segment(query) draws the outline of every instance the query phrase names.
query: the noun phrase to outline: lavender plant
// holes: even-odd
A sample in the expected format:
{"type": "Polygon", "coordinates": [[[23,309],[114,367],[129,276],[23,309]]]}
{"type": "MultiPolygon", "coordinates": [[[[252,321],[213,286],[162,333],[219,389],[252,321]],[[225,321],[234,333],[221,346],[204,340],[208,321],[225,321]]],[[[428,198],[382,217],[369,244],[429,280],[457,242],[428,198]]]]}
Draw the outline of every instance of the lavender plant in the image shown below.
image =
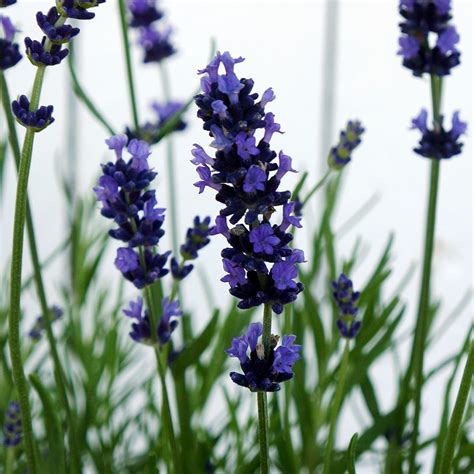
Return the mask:
{"type": "MultiPolygon", "coordinates": [[[[80,62],[72,60],[71,40],[80,38],[78,25],[113,6],[103,0],[60,0],[48,11],[36,13],[36,21],[44,37],[21,36],[15,8],[0,11],[0,86],[3,120],[0,124],[0,198],[9,191],[8,164],[11,155],[18,171],[10,274],[2,267],[0,287],[0,416],[4,423],[0,470],[6,473],[145,472],[326,472],[472,472],[472,389],[474,358],[472,323],[453,355],[440,356],[440,338],[473,298],[469,291],[439,325],[443,309],[432,295],[432,267],[440,169],[443,161],[462,158],[467,126],[462,112],[455,111],[446,125],[441,108],[443,84],[461,65],[460,36],[452,21],[453,13],[450,0],[400,0],[402,64],[416,77],[430,77],[433,111],[423,109],[410,125],[419,133],[412,151],[431,168],[419,301],[413,329],[408,321],[411,308],[405,290],[414,269],[397,282],[393,273],[395,241],[392,235],[374,263],[368,262],[365,238],[357,240],[351,249],[344,237],[372,209],[372,198],[341,226],[336,211],[350,172],[368,157],[372,125],[349,119],[322,158],[327,167],[317,179],[305,170],[293,188],[281,182],[297,169],[289,155],[275,149],[275,135],[283,133],[269,107],[276,97],[272,88],[256,94],[253,80],[236,75],[244,60],[218,51],[200,72],[201,90],[187,103],[172,100],[167,68],[177,51],[161,4],[153,0],[117,1],[130,117],[108,117],[106,102],[92,100],[94,82],[80,84],[80,62]],[[83,196],[72,192],[66,179],[60,199],[68,205],[67,234],[48,256],[39,255],[44,236],[33,225],[46,222],[50,215],[33,214],[37,203],[28,197],[29,171],[38,135],[47,129],[54,149],[58,127],[69,121],[55,104],[39,103],[46,69],[68,62],[72,89],[101,127],[108,150],[87,150],[97,165],[103,153],[108,153],[99,175],[83,196]],[[184,187],[188,157],[197,170],[199,195],[211,187],[219,207],[218,215],[201,214],[206,199],[196,201],[200,212],[180,235],[176,189],[184,187]],[[133,58],[136,41],[145,68],[158,66],[164,93],[150,96],[154,117],[143,121],[137,95],[144,93],[133,58]],[[192,102],[209,139],[210,149],[196,143],[188,155],[175,155],[171,139],[189,140],[192,118],[183,115],[192,102]],[[422,428],[423,395],[435,387],[440,409],[439,428],[429,436],[422,428]],[[27,74],[30,62],[37,72],[30,95],[18,90],[12,100],[9,90],[11,72],[27,74]],[[381,391],[376,371],[383,367],[390,381],[387,359],[392,354],[394,398],[381,391]],[[23,236],[25,226],[31,257],[31,274],[24,270],[23,236]],[[211,268],[215,256],[224,273],[207,279],[204,269],[211,268]],[[348,432],[347,416],[357,423],[356,433],[348,432]],[[165,206],[162,194],[164,180],[170,192],[165,206]],[[307,232],[303,252],[300,248],[299,232],[307,232]],[[59,281],[52,278],[55,262],[61,270],[59,281]],[[406,366],[402,351],[411,346],[406,366]],[[313,203],[320,205],[315,218],[313,203]]],[[[307,94],[293,88],[291,100],[300,99],[307,94]]],[[[0,0],[2,9],[17,2],[0,0]]]]}

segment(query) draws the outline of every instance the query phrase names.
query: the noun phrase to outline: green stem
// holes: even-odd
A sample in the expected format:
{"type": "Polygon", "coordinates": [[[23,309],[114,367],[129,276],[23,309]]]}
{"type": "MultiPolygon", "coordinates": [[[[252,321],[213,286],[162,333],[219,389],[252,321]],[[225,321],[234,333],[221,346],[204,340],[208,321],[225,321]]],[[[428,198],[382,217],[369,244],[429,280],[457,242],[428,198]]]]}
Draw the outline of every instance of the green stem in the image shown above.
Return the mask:
{"type": "MultiPolygon", "coordinates": [[[[413,427],[409,457],[409,474],[416,474],[416,456],[418,448],[418,435],[421,412],[421,400],[423,381],[423,374],[424,354],[428,330],[430,313],[430,297],[431,275],[435,230],[437,202],[440,170],[440,161],[433,158],[431,161],[429,193],[425,235],[423,265],[417,319],[411,357],[408,380],[409,382],[413,371],[415,385],[414,390],[414,399],[415,405],[414,410],[413,427]]],[[[431,88],[434,122],[435,129],[440,128],[441,79],[435,76],[431,76],[431,88]]]]}
{"type": "Polygon", "coordinates": [[[443,455],[440,466],[439,474],[448,474],[452,472],[454,455],[457,442],[461,429],[463,417],[469,394],[473,383],[474,367],[474,340],[471,340],[470,349],[462,377],[460,386],[451,418],[449,423],[443,455]]]}
{"type": "Polygon", "coordinates": [[[15,455],[16,451],[15,447],[8,447],[10,448],[6,448],[5,465],[5,474],[13,474],[13,468],[15,459],[15,455]]]}
{"type": "MultiPolygon", "coordinates": [[[[32,474],[36,474],[35,444],[33,435],[31,413],[28,394],[29,390],[24,370],[21,352],[20,331],[20,320],[21,312],[20,308],[23,247],[27,200],[27,191],[35,131],[27,129],[23,145],[19,171],[16,195],[14,219],[10,287],[9,336],[9,344],[13,376],[19,397],[19,402],[21,410],[28,470],[32,474]]],[[[30,105],[30,110],[37,110],[45,69],[44,67],[38,67],[34,82],[30,105]]]]}
{"type": "Polygon", "coordinates": [[[332,169],[329,168],[324,175],[320,180],[308,193],[302,202],[303,205],[306,205],[307,203],[314,194],[323,186],[330,175],[331,175],[332,169]]]}
{"type": "Polygon", "coordinates": [[[344,391],[345,380],[347,372],[349,360],[349,339],[347,339],[345,345],[344,351],[340,365],[339,374],[335,394],[330,413],[330,422],[324,461],[323,474],[329,474],[331,471],[331,466],[332,452],[334,443],[334,439],[339,411],[343,397],[344,391]]]}
{"type": "MultiPolygon", "coordinates": [[[[55,379],[58,387],[63,405],[65,409],[69,427],[70,446],[73,472],[80,473],[80,466],[79,455],[77,451],[78,444],[76,439],[73,419],[67,397],[65,376],[60,361],[54,336],[52,329],[51,315],[41,271],[41,265],[38,253],[32,214],[27,195],[26,197],[26,225],[33,268],[33,276],[36,290],[45,322],[45,327],[51,354],[53,359],[55,379]]],[[[17,171],[19,172],[21,158],[18,139],[15,126],[12,115],[10,111],[10,97],[6,80],[3,73],[0,73],[0,85],[2,101],[9,131],[9,139],[12,150],[17,171]]]]}
{"type": "Polygon", "coordinates": [[[139,123],[137,103],[135,89],[130,49],[128,33],[128,28],[126,14],[126,9],[125,0],[119,0],[118,2],[121,28],[123,43],[126,65],[129,95],[131,105],[134,127],[135,131],[139,131],[139,123]]]}
{"type": "MultiPolygon", "coordinates": [[[[171,226],[172,247],[175,257],[177,256],[179,251],[178,242],[179,237],[178,222],[178,215],[177,194],[178,186],[176,185],[175,170],[175,162],[173,141],[170,134],[166,138],[166,145],[168,189],[169,211],[166,215],[170,216],[171,226]]],[[[171,90],[169,78],[166,66],[162,63],[160,63],[161,80],[162,84],[163,94],[165,102],[169,102],[171,99],[171,90]]]]}
{"type": "MultiPolygon", "coordinates": [[[[260,460],[260,470],[261,474],[269,474],[269,453],[268,430],[268,409],[266,392],[261,391],[257,393],[259,432],[260,460]]],[[[262,341],[264,348],[264,354],[266,358],[270,350],[271,335],[272,315],[272,309],[270,304],[265,304],[264,307],[262,341]]]]}

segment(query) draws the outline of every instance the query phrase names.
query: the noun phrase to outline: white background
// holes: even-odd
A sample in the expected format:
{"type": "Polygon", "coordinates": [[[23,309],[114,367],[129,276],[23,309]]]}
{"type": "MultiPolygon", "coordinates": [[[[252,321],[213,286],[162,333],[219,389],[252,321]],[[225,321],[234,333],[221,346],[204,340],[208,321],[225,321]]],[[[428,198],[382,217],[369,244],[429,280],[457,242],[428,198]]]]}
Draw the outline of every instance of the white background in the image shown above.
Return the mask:
{"type": "MultiPolygon", "coordinates": [[[[274,145],[293,157],[295,168],[310,171],[311,182],[315,182],[323,169],[322,143],[335,143],[338,131],[349,118],[360,118],[366,127],[363,143],[346,171],[345,189],[338,209],[335,227],[344,222],[375,194],[379,198],[375,207],[339,245],[340,253],[347,257],[357,236],[362,237],[369,254],[352,276],[357,287],[365,281],[390,232],[396,233],[392,290],[413,262],[417,271],[403,296],[409,303],[403,328],[413,325],[421,256],[429,162],[412,152],[419,134],[409,130],[410,121],[422,107],[430,107],[429,82],[412,76],[396,55],[399,19],[396,1],[340,1],[336,56],[335,106],[331,137],[321,137],[324,65],[325,1],[177,1],[163,3],[179,53],[167,63],[175,98],[187,99],[198,85],[196,70],[208,63],[211,36],[216,38],[218,48],[246,58],[237,71],[240,76],[254,78],[258,93],[271,85],[278,98],[269,106],[286,133],[275,138],[274,145]]],[[[434,267],[434,295],[442,300],[441,320],[445,320],[468,288],[472,287],[472,52],[472,7],[469,1],[454,0],[454,21],[461,35],[462,63],[445,82],[443,108],[449,120],[453,111],[461,109],[461,117],[470,124],[463,155],[442,163],[434,267]]],[[[29,190],[39,237],[40,254],[45,257],[65,236],[65,211],[57,176],[67,171],[66,143],[68,78],[66,64],[48,69],[41,104],[54,104],[56,123],[36,137],[29,190]]],[[[82,83],[118,131],[129,121],[130,113],[127,95],[116,1],[109,0],[96,10],[96,20],[81,23],[79,75],[82,83]]],[[[197,180],[190,152],[193,143],[208,144],[209,140],[192,108],[187,116],[189,128],[175,139],[178,183],[180,228],[182,235],[196,213],[215,215],[218,207],[210,190],[200,196],[191,184],[197,180]]],[[[99,163],[106,159],[105,132],[80,105],[77,172],[78,192],[88,193],[98,173],[99,163]]],[[[158,67],[140,65],[141,50],[133,48],[141,118],[152,118],[148,104],[162,95],[158,67]]],[[[443,338],[427,362],[427,369],[458,348],[472,319],[472,302],[443,338]]],[[[9,255],[15,184],[13,169],[9,166],[7,187],[1,212],[0,256],[3,268],[9,255]]],[[[18,5],[5,10],[26,35],[41,36],[33,18],[37,9],[47,10],[53,2],[19,0],[18,5]]],[[[216,239],[203,253],[206,272],[211,278],[217,302],[222,307],[227,288],[217,280],[221,273],[219,254],[223,241],[216,239]]],[[[441,377],[426,393],[423,414],[423,434],[427,435],[438,426],[440,395],[444,387],[441,377]]],[[[383,410],[393,404],[393,365],[387,357],[373,372],[383,410]]],[[[12,96],[29,92],[35,69],[25,60],[6,74],[12,96]]],[[[158,146],[150,159],[160,174],[157,193],[160,205],[167,203],[167,190],[164,147],[158,146]]],[[[345,446],[358,425],[351,416],[340,429],[340,443],[345,446]]],[[[204,323],[209,313],[204,304],[194,299],[198,327],[204,323]]],[[[58,288],[62,268],[59,264],[50,272],[52,292],[58,288]]],[[[307,219],[305,233],[311,233],[314,220],[307,219]]],[[[38,309],[34,302],[28,308],[31,318],[38,309]]],[[[197,282],[195,274],[187,284],[189,290],[197,282]]],[[[302,231],[301,247],[305,248],[306,240],[302,231]]],[[[289,188],[298,178],[289,178],[289,188]]]]}

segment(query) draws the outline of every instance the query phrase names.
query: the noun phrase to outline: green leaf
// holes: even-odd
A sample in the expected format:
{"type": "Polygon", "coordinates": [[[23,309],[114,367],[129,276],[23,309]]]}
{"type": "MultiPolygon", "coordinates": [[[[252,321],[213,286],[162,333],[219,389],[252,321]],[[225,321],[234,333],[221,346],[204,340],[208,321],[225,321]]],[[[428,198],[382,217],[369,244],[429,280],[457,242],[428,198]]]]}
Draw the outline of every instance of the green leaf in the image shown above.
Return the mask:
{"type": "Polygon", "coordinates": [[[46,433],[48,441],[49,449],[48,459],[50,464],[50,472],[66,473],[66,466],[64,448],[64,435],[58,413],[58,408],[45,387],[44,387],[36,373],[29,376],[30,381],[40,398],[43,408],[43,415],[46,433]]]}
{"type": "Polygon", "coordinates": [[[348,463],[347,467],[348,471],[349,474],[356,474],[355,463],[356,453],[356,449],[358,437],[358,433],[355,433],[352,437],[349,444],[348,451],[348,463]]]}
{"type": "Polygon", "coordinates": [[[173,362],[171,367],[173,371],[177,373],[182,372],[188,367],[195,363],[206,349],[209,347],[212,339],[216,334],[216,328],[219,317],[219,310],[215,310],[212,317],[207,325],[198,337],[193,340],[190,344],[186,346],[184,350],[180,353],[178,358],[173,362]]]}

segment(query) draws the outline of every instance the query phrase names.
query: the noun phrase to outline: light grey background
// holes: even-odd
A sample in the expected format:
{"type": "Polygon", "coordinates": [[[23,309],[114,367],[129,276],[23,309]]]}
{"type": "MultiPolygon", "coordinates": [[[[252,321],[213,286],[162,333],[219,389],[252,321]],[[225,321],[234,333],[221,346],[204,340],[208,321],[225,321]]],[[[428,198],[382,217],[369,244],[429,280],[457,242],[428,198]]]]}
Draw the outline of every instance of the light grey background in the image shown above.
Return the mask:
{"type": "MultiPolygon", "coordinates": [[[[409,130],[410,119],[430,104],[429,81],[413,78],[396,55],[399,17],[396,0],[372,1],[340,1],[339,16],[338,53],[336,57],[335,104],[332,142],[337,140],[337,132],[349,118],[360,118],[368,130],[346,173],[343,196],[338,209],[335,227],[344,222],[373,196],[377,197],[377,205],[339,244],[340,251],[347,257],[357,236],[363,238],[368,255],[352,276],[356,286],[364,282],[391,232],[396,232],[393,272],[389,289],[394,289],[411,264],[416,264],[416,273],[403,296],[408,303],[404,329],[414,322],[422,245],[429,162],[412,152],[419,134],[409,130]]],[[[167,63],[175,98],[187,99],[198,85],[196,70],[208,63],[211,36],[216,38],[218,48],[247,58],[238,68],[238,75],[254,78],[258,93],[272,86],[278,98],[269,106],[286,133],[274,138],[274,145],[293,157],[296,169],[310,171],[310,181],[315,182],[321,174],[325,157],[321,156],[322,94],[325,1],[179,1],[163,3],[169,22],[175,29],[173,39],[180,53],[167,63]]],[[[443,110],[449,118],[454,110],[461,110],[461,117],[470,124],[463,154],[442,164],[433,276],[434,295],[442,300],[441,320],[445,320],[472,283],[472,10],[470,1],[454,0],[454,21],[461,35],[462,63],[444,83],[443,110]]],[[[68,76],[65,64],[48,69],[41,104],[54,104],[56,123],[36,137],[29,189],[39,236],[40,254],[45,257],[65,236],[65,211],[57,176],[67,172],[66,144],[68,76]]],[[[100,108],[119,131],[129,120],[130,112],[127,95],[116,1],[110,0],[96,10],[96,20],[80,23],[80,80],[100,108]]],[[[180,228],[182,235],[196,213],[215,215],[219,207],[209,190],[200,196],[191,184],[197,180],[190,152],[193,143],[208,144],[209,140],[192,108],[187,115],[188,129],[175,138],[178,184],[180,228]]],[[[104,131],[80,105],[78,141],[77,183],[80,194],[88,193],[107,154],[104,131]]],[[[133,48],[141,118],[152,118],[149,102],[163,96],[157,67],[140,65],[141,50],[133,48]]],[[[427,370],[459,346],[472,319],[472,303],[446,333],[427,363],[427,370]]],[[[13,170],[9,165],[7,186],[1,211],[0,258],[4,269],[10,250],[15,181],[13,170]]],[[[224,307],[228,298],[225,286],[218,281],[222,272],[219,255],[223,240],[216,239],[203,253],[201,266],[212,281],[217,305],[224,307]]],[[[36,10],[49,8],[53,2],[19,0],[18,5],[5,10],[26,34],[39,38],[39,30],[33,21],[36,10]]],[[[425,394],[423,416],[423,434],[427,435],[438,426],[440,396],[444,380],[440,376],[425,394]]],[[[393,363],[387,356],[373,370],[383,410],[393,404],[393,363]]],[[[12,95],[29,93],[35,69],[24,59],[20,65],[7,73],[12,95]]],[[[164,145],[154,149],[151,161],[160,174],[157,192],[160,205],[168,203],[164,145]]],[[[185,305],[195,310],[196,326],[204,324],[209,314],[203,298],[193,297],[185,305]]],[[[349,415],[340,430],[339,442],[344,446],[359,427],[355,417],[349,415]]],[[[315,220],[308,218],[298,239],[300,248],[305,248],[315,220]]],[[[57,291],[64,269],[57,264],[49,273],[52,291],[57,291]]],[[[198,280],[195,274],[185,285],[185,292],[197,288],[198,280]]],[[[26,305],[31,319],[38,308],[33,300],[26,305]]],[[[355,400],[363,420],[366,415],[361,403],[355,400]]],[[[287,180],[289,189],[297,181],[297,175],[287,180]]],[[[310,215],[315,213],[320,197],[316,197],[310,215]]],[[[118,275],[106,269],[107,280],[118,275]]],[[[112,252],[107,258],[111,267],[114,256],[112,252]]]]}

